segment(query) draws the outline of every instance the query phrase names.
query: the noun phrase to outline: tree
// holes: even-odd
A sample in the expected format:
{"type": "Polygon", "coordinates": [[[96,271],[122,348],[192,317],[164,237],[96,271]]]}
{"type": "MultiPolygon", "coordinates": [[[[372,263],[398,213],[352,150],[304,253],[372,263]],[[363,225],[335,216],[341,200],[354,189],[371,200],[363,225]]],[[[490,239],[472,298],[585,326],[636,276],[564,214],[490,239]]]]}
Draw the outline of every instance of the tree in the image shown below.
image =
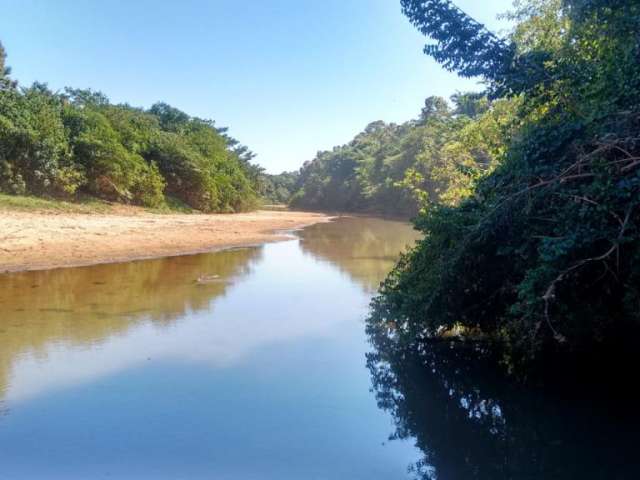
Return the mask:
{"type": "Polygon", "coordinates": [[[11,68],[6,65],[6,52],[1,42],[0,43],[0,91],[15,88],[18,82],[11,80],[9,76],[11,73],[11,68]]]}
{"type": "Polygon", "coordinates": [[[372,122],[348,144],[335,148],[329,152],[320,152],[314,160],[304,165],[297,181],[297,191],[290,199],[294,207],[330,210],[361,211],[407,216],[412,216],[433,202],[457,203],[469,196],[474,184],[493,170],[502,158],[501,135],[509,130],[506,104],[516,104],[499,100],[493,109],[483,94],[460,93],[452,98],[457,109],[452,112],[447,101],[440,97],[428,97],[418,119],[399,125],[378,121],[372,122]]]}
{"type": "Polygon", "coordinates": [[[87,195],[113,201],[156,207],[177,203],[208,212],[231,212],[249,209],[256,205],[261,168],[251,162],[253,155],[250,150],[219,131],[212,120],[193,117],[165,103],[157,103],[148,110],[132,107],[126,104],[114,105],[103,93],[88,89],[66,88],[63,93],[51,92],[45,84],[35,83],[29,88],[16,89],[8,77],[4,50],[0,48],[0,190],[7,193],[43,195],[72,199],[87,195]]]}
{"type": "Polygon", "coordinates": [[[450,114],[449,106],[444,98],[435,96],[431,96],[426,99],[420,115],[420,122],[424,123],[431,118],[441,118],[445,117],[450,114]]]}
{"type": "Polygon", "coordinates": [[[481,77],[494,82],[502,78],[509,65],[514,60],[514,48],[499,38],[447,0],[401,0],[402,11],[420,32],[433,39],[437,43],[426,45],[424,51],[447,69],[455,72],[464,77],[481,77]]]}
{"type": "Polygon", "coordinates": [[[545,67],[549,57],[546,51],[519,52],[515,42],[500,38],[460,9],[448,0],[401,0],[402,10],[416,28],[422,33],[436,42],[425,46],[424,52],[432,57],[445,68],[464,77],[481,77],[490,84],[489,95],[494,98],[506,95],[515,95],[528,90],[551,79],[545,67]]]}
{"type": "Polygon", "coordinates": [[[493,95],[500,91],[507,96],[496,102],[441,151],[445,177],[454,180],[462,195],[451,199],[443,195],[419,215],[414,224],[427,235],[399,264],[381,289],[370,318],[371,329],[390,341],[416,345],[452,332],[463,339],[476,338],[503,354],[503,362],[510,370],[531,378],[535,372],[593,366],[590,358],[606,359],[622,369],[640,340],[640,214],[640,140],[638,133],[640,126],[640,4],[631,1],[537,0],[518,2],[512,17],[518,22],[509,39],[500,42],[446,1],[404,1],[403,6],[410,20],[439,43],[426,52],[459,74],[484,76],[493,95]],[[489,166],[488,172],[475,179],[476,167],[489,166]],[[480,160],[486,155],[499,160],[495,163],[480,160]],[[474,160],[467,169],[469,154],[474,160]]]}
{"type": "Polygon", "coordinates": [[[451,96],[451,100],[455,107],[454,114],[467,116],[471,118],[475,118],[489,109],[489,101],[483,93],[471,92],[458,92],[451,96]]]}

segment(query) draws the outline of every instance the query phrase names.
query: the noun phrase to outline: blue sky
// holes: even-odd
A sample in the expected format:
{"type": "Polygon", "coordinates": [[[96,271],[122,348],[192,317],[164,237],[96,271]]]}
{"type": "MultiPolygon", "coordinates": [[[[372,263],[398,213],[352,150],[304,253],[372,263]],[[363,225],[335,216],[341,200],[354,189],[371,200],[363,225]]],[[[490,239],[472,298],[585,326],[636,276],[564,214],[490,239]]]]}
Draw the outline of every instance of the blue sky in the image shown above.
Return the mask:
{"type": "MultiPolygon", "coordinates": [[[[0,0],[0,39],[7,50],[14,77],[23,84],[44,80],[55,90],[67,86],[98,89],[115,101],[145,107],[162,100],[193,115],[216,120],[218,126],[229,126],[230,133],[258,154],[256,161],[272,173],[295,169],[318,152],[347,142],[373,120],[400,122],[416,117],[426,96],[433,95],[449,96],[457,90],[477,89],[476,82],[447,73],[421,52],[426,41],[401,14],[399,0],[191,0],[173,1],[141,0],[0,0]]],[[[509,9],[510,0],[455,0],[457,5],[494,30],[506,27],[495,16],[509,9]]]]}

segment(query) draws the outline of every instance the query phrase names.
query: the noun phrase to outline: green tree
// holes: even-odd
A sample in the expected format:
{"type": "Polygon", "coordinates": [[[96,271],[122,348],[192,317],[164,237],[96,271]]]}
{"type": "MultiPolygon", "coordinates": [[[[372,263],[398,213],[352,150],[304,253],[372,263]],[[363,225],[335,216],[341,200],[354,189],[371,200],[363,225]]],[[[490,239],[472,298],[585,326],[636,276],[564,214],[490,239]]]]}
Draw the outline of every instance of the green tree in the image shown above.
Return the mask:
{"type": "Polygon", "coordinates": [[[416,220],[416,226],[425,232],[425,239],[401,260],[375,300],[370,325],[386,341],[405,344],[455,331],[460,337],[482,338],[504,353],[505,364],[521,373],[548,366],[591,364],[588,357],[615,358],[636,347],[640,334],[640,282],[640,193],[638,124],[640,117],[640,5],[629,1],[535,0],[517,3],[512,16],[518,22],[511,36],[500,41],[447,1],[402,1],[404,11],[419,29],[437,41],[426,53],[461,75],[481,76],[489,85],[489,92],[508,95],[459,131],[460,135],[445,147],[444,176],[449,179],[473,157],[469,180],[460,182],[460,193],[430,206],[416,220]],[[476,180],[474,170],[488,165],[488,172],[476,180]],[[477,161],[486,155],[499,161],[492,163],[477,161]]]}
{"type": "Polygon", "coordinates": [[[440,97],[428,97],[418,119],[398,125],[377,121],[370,124],[348,144],[326,152],[320,152],[314,160],[303,165],[298,178],[296,192],[291,199],[292,207],[348,211],[359,211],[406,216],[413,216],[421,209],[429,208],[430,204],[444,201],[453,204],[469,196],[476,182],[491,172],[503,158],[504,148],[503,142],[510,132],[509,124],[513,122],[515,101],[497,101],[493,106],[483,94],[459,93],[451,98],[456,109],[451,109],[447,101],[440,97]]]}
{"type": "Polygon", "coordinates": [[[0,43],[0,91],[15,88],[17,84],[16,82],[10,79],[11,69],[6,63],[6,52],[1,42],[0,43]]]}
{"type": "Polygon", "coordinates": [[[425,104],[421,112],[420,117],[420,122],[423,123],[427,122],[430,118],[442,118],[446,117],[451,114],[449,106],[444,98],[435,96],[431,96],[425,100],[425,104]]]}
{"type": "Polygon", "coordinates": [[[217,128],[212,120],[195,118],[165,103],[159,103],[146,110],[123,104],[114,106],[103,93],[87,89],[66,88],[63,93],[52,93],[45,84],[35,83],[32,87],[19,89],[8,78],[4,50],[0,50],[0,190],[4,192],[74,198],[84,194],[107,200],[156,207],[165,205],[168,197],[171,203],[176,199],[188,206],[208,212],[233,212],[253,208],[256,204],[261,168],[251,163],[254,156],[249,149],[217,128]]]}

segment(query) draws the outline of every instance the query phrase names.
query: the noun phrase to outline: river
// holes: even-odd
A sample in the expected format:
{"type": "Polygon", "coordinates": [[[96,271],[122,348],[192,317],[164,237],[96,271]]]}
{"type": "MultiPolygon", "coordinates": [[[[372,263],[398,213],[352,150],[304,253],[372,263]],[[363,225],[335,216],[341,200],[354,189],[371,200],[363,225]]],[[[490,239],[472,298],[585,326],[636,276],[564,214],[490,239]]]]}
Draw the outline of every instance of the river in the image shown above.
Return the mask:
{"type": "Polygon", "coordinates": [[[290,241],[200,255],[79,268],[13,274],[0,277],[0,479],[34,479],[351,479],[411,478],[406,468],[421,457],[413,441],[387,441],[394,428],[390,415],[377,408],[364,358],[368,347],[363,324],[371,296],[404,247],[419,237],[408,224],[369,218],[343,218],[331,223],[315,225],[295,233],[290,241]]]}
{"type": "Polygon", "coordinates": [[[634,395],[626,394],[631,379],[625,378],[610,388],[570,390],[568,396],[528,389],[497,374],[499,369],[472,348],[395,344],[392,331],[378,332],[377,343],[365,335],[369,302],[402,251],[419,237],[408,224],[372,218],[343,218],[294,232],[292,240],[208,254],[0,276],[0,480],[150,479],[225,480],[548,479],[635,479],[640,468],[636,447],[640,424],[634,395]]]}

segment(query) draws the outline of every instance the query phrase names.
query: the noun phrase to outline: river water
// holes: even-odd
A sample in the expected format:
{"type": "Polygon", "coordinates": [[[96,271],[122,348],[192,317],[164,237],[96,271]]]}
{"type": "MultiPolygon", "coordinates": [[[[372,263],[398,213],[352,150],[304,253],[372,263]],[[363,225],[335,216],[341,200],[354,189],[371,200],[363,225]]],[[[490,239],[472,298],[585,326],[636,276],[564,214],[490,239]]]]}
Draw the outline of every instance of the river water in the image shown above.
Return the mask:
{"type": "Polygon", "coordinates": [[[394,343],[391,329],[370,345],[364,331],[370,299],[402,250],[419,237],[408,224],[371,218],[343,218],[297,231],[289,241],[202,255],[0,276],[0,480],[155,479],[267,480],[506,479],[637,479],[640,468],[637,449],[640,426],[636,397],[627,393],[633,380],[629,375],[607,388],[569,389],[568,395],[551,394],[549,389],[527,389],[498,375],[498,369],[473,348],[453,348],[443,343],[429,347],[394,343]]]}
{"type": "Polygon", "coordinates": [[[279,479],[410,479],[407,467],[422,458],[411,439],[388,441],[395,428],[390,415],[377,407],[365,361],[368,348],[363,326],[371,296],[404,247],[419,237],[408,224],[371,218],[346,218],[297,231],[290,241],[201,255],[0,276],[0,479],[279,479]]]}

